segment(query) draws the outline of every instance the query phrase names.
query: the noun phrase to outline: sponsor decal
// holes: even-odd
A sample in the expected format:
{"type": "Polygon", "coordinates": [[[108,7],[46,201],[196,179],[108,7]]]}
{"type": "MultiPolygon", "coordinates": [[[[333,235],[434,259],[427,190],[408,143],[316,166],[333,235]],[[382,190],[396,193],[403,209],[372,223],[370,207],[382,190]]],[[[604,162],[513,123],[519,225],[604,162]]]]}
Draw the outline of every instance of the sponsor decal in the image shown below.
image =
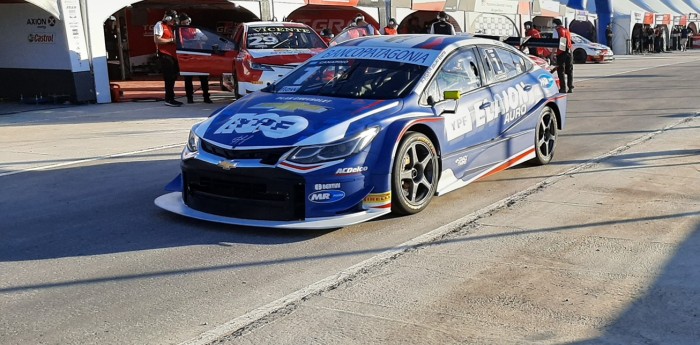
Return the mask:
{"type": "Polygon", "coordinates": [[[467,164],[468,160],[468,156],[461,156],[455,160],[455,162],[457,165],[458,166],[462,166],[466,164],[467,164]]]}
{"type": "Polygon", "coordinates": [[[453,140],[494,121],[502,116],[504,125],[514,121],[526,114],[529,107],[534,104],[536,99],[543,97],[541,89],[533,87],[528,91],[525,90],[525,84],[522,82],[514,86],[508,87],[499,93],[495,93],[493,99],[483,98],[469,104],[458,113],[454,114],[450,114],[446,116],[446,132],[448,140],[453,140]],[[481,106],[485,103],[492,103],[492,106],[481,109],[481,106]]]}
{"type": "Polygon", "coordinates": [[[302,97],[294,96],[292,97],[286,96],[284,97],[278,97],[277,99],[284,101],[303,101],[307,102],[324,103],[329,103],[333,101],[331,100],[318,98],[308,97],[302,97]]]}
{"type": "Polygon", "coordinates": [[[539,82],[542,87],[545,88],[550,88],[554,86],[555,85],[555,81],[553,77],[552,76],[547,74],[543,74],[538,77],[539,82]]]}
{"type": "Polygon", "coordinates": [[[224,170],[230,170],[236,168],[238,164],[238,162],[232,161],[222,160],[216,165],[224,170]]]}
{"type": "Polygon", "coordinates": [[[359,166],[355,167],[338,168],[335,174],[336,175],[343,175],[356,174],[360,173],[365,172],[368,170],[368,166],[359,166]]]}
{"type": "Polygon", "coordinates": [[[262,134],[270,138],[285,138],[296,134],[307,128],[308,122],[305,118],[298,116],[283,116],[273,113],[237,113],[214,132],[214,134],[225,134],[238,133],[242,134],[262,132],[262,134]]]}
{"type": "Polygon", "coordinates": [[[371,193],[366,196],[363,201],[366,204],[385,204],[391,201],[391,192],[387,192],[383,193],[371,193]]]}
{"type": "Polygon", "coordinates": [[[46,18],[28,18],[26,22],[26,25],[35,26],[38,28],[42,28],[44,29],[48,26],[52,27],[56,25],[57,18],[50,16],[46,18]]]}
{"type": "Polygon", "coordinates": [[[315,105],[311,104],[307,102],[293,102],[275,103],[264,103],[251,107],[255,109],[268,109],[272,111],[276,111],[295,112],[300,110],[317,113],[321,113],[329,109],[323,106],[315,105]]]}
{"type": "Polygon", "coordinates": [[[285,86],[278,91],[281,93],[293,93],[297,92],[300,88],[300,86],[285,86]]]}
{"type": "Polygon", "coordinates": [[[46,34],[30,33],[28,36],[28,42],[31,43],[47,44],[51,44],[55,43],[54,40],[54,34],[46,34]]]}
{"type": "Polygon", "coordinates": [[[314,189],[317,191],[334,189],[338,189],[341,188],[341,184],[339,183],[327,183],[323,184],[316,184],[314,185],[314,189]]]}
{"type": "Polygon", "coordinates": [[[232,139],[230,143],[231,146],[235,146],[240,145],[252,138],[255,137],[252,135],[241,135],[243,136],[238,136],[232,139]]]}
{"type": "Polygon", "coordinates": [[[308,33],[312,31],[306,28],[290,27],[275,26],[273,27],[251,27],[250,30],[257,33],[268,32],[291,32],[308,33]]]}
{"type": "Polygon", "coordinates": [[[426,66],[432,64],[437,56],[438,51],[409,48],[384,48],[362,47],[349,47],[347,48],[329,49],[317,55],[320,59],[371,59],[411,63],[426,66]]]}
{"type": "Polygon", "coordinates": [[[352,22],[347,20],[339,19],[316,19],[298,18],[294,18],[294,21],[303,23],[315,29],[319,30],[322,28],[330,28],[335,29],[334,32],[340,32],[352,22]]]}
{"type": "Polygon", "coordinates": [[[323,191],[319,191],[312,193],[308,196],[309,201],[316,203],[330,203],[338,201],[344,198],[345,194],[342,190],[324,190],[323,191]]]}

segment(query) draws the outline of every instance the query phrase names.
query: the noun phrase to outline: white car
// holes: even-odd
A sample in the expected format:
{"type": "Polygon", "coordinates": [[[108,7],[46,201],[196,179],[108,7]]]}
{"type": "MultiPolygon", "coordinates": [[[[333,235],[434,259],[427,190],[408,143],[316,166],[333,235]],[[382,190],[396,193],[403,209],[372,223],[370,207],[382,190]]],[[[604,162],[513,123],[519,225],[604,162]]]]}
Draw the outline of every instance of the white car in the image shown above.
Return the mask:
{"type": "Polygon", "coordinates": [[[592,42],[584,37],[574,33],[571,33],[573,46],[573,63],[585,63],[589,61],[597,63],[605,61],[610,61],[614,60],[614,55],[611,48],[602,44],[592,42]]]}

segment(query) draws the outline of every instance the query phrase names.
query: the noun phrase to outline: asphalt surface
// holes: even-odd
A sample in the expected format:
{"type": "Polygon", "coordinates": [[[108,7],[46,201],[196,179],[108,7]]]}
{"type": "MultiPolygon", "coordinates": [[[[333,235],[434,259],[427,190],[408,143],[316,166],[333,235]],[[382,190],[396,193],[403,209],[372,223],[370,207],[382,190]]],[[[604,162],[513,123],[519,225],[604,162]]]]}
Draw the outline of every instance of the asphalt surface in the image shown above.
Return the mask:
{"type": "Polygon", "coordinates": [[[700,326],[699,311],[700,150],[697,89],[700,52],[623,57],[611,64],[576,66],[576,92],[570,96],[568,126],[561,134],[556,158],[548,167],[516,167],[434,200],[427,210],[412,217],[391,217],[329,232],[278,232],[213,225],[170,215],[154,207],[152,201],[177,171],[177,157],[190,127],[228,100],[170,108],[154,102],[80,106],[0,104],[0,171],[0,311],[0,344],[198,344],[216,342],[236,344],[301,344],[612,343],[698,343],[700,326]]]}

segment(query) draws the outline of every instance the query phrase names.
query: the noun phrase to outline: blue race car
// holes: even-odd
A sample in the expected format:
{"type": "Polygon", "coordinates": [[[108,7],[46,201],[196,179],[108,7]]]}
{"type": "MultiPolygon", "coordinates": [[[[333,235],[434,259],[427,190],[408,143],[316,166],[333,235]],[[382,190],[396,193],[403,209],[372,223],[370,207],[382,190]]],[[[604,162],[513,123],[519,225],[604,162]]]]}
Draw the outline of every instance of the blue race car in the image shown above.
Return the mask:
{"type": "Polygon", "coordinates": [[[549,163],[555,151],[558,131],[565,126],[566,94],[560,94],[553,76],[512,47],[494,40],[462,36],[420,35],[366,37],[344,42],[315,56],[275,83],[258,92],[243,97],[193,127],[181,156],[181,174],[166,188],[171,192],[154,200],[159,207],[185,216],[222,223],[265,227],[319,229],[341,227],[369,220],[392,212],[403,215],[416,213],[426,208],[434,196],[452,191],[484,176],[526,161],[541,165],[549,163]]]}

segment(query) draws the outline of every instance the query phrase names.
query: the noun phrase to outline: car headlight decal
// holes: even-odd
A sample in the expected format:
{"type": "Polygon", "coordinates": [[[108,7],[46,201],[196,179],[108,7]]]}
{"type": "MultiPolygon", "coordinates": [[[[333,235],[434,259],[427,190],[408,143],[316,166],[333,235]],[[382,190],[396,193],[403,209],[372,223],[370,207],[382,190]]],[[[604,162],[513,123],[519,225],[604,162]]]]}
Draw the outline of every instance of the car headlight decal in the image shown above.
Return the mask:
{"type": "Polygon", "coordinates": [[[372,141],[379,131],[379,127],[373,127],[364,131],[352,139],[341,142],[324,145],[319,145],[299,147],[291,153],[287,159],[292,162],[304,164],[310,164],[331,161],[341,159],[364,150],[372,141]]]}

